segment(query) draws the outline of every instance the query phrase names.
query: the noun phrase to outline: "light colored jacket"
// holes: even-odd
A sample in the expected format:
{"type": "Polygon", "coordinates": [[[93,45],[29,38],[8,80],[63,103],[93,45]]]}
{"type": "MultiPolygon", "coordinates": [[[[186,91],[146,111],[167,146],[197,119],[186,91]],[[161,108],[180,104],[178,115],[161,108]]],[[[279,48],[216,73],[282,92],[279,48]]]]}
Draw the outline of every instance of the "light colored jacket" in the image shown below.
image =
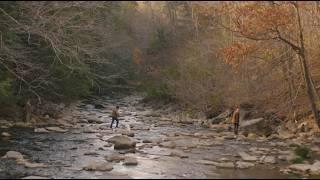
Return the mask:
{"type": "Polygon", "coordinates": [[[232,118],[232,122],[233,124],[238,123],[239,123],[240,114],[240,110],[238,109],[236,109],[233,114],[232,118]]]}
{"type": "Polygon", "coordinates": [[[117,110],[116,108],[112,110],[112,117],[116,117],[115,118],[119,117],[118,108],[117,110]]]}

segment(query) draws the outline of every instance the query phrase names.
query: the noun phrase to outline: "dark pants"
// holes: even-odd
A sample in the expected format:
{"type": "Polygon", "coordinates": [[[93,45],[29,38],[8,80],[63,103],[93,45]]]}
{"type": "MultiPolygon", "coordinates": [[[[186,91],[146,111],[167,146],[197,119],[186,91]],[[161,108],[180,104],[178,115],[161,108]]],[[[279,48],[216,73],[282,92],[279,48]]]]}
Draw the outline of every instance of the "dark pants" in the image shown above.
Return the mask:
{"type": "Polygon", "coordinates": [[[238,135],[239,123],[239,122],[235,123],[234,124],[234,132],[237,136],[238,135]]]}
{"type": "Polygon", "coordinates": [[[119,121],[117,117],[112,117],[112,121],[110,127],[111,129],[114,122],[115,120],[117,122],[116,127],[117,129],[119,122],[119,121]]]}

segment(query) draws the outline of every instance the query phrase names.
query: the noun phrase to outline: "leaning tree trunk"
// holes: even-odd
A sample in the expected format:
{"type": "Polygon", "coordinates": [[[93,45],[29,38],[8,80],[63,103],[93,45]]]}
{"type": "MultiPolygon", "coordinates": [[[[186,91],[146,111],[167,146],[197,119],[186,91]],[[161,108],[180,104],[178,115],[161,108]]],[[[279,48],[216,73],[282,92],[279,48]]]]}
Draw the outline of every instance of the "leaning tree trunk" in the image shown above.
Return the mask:
{"type": "Polygon", "coordinates": [[[308,68],[304,54],[300,54],[299,58],[300,60],[301,66],[302,64],[302,69],[306,85],[306,88],[308,96],[311,106],[312,111],[316,122],[318,126],[319,129],[320,127],[320,120],[318,111],[316,106],[314,93],[312,87],[312,81],[309,72],[309,68],[308,68]]]}
{"type": "Polygon", "coordinates": [[[315,93],[313,90],[312,83],[312,81],[309,69],[307,63],[305,51],[304,41],[303,30],[300,14],[299,7],[296,1],[295,3],[293,3],[295,8],[297,12],[297,17],[299,29],[299,36],[300,44],[300,48],[298,52],[299,57],[305,81],[306,85],[306,88],[309,99],[314,117],[317,124],[318,128],[320,128],[320,120],[316,104],[315,93]]]}

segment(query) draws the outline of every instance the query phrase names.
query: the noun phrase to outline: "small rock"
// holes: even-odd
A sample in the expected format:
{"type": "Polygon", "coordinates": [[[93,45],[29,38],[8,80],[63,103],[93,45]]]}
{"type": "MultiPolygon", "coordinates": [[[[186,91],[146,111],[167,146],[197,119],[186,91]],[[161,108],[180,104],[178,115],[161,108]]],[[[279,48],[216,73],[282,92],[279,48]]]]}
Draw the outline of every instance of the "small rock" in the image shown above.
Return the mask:
{"type": "Polygon", "coordinates": [[[162,121],[171,121],[171,119],[166,117],[160,117],[159,120],[162,121]]]}
{"type": "Polygon", "coordinates": [[[290,162],[298,157],[292,152],[287,153],[289,154],[279,155],[278,158],[280,160],[290,162]]]}
{"type": "Polygon", "coordinates": [[[152,143],[152,141],[148,139],[146,139],[141,142],[145,143],[152,143]]]}
{"type": "Polygon", "coordinates": [[[250,145],[252,143],[247,142],[243,142],[240,144],[245,145],[250,145]]]}
{"type": "Polygon", "coordinates": [[[109,143],[107,144],[105,144],[104,147],[111,147],[113,145],[109,143]]]}
{"type": "Polygon", "coordinates": [[[257,138],[256,134],[252,133],[249,133],[247,138],[250,139],[254,140],[255,139],[257,138]]]}
{"type": "Polygon", "coordinates": [[[83,167],[83,170],[90,171],[111,171],[113,169],[112,165],[108,164],[110,163],[102,162],[90,162],[87,166],[83,167]]]}
{"type": "Polygon", "coordinates": [[[135,153],[136,152],[135,148],[131,148],[133,149],[124,149],[116,151],[119,152],[121,154],[131,153],[135,153]]]}
{"type": "Polygon", "coordinates": [[[90,104],[86,104],[88,105],[85,105],[85,108],[89,109],[93,109],[94,107],[94,106],[90,104]]]}
{"type": "Polygon", "coordinates": [[[133,165],[137,165],[138,163],[136,159],[137,158],[131,157],[126,157],[124,160],[123,166],[124,165],[128,166],[133,165]]]}
{"type": "Polygon", "coordinates": [[[11,137],[11,135],[10,134],[6,132],[2,132],[1,136],[2,135],[4,137],[11,137]]]}
{"type": "Polygon", "coordinates": [[[105,159],[110,162],[119,162],[125,159],[125,156],[118,153],[113,153],[113,154],[105,156],[105,159]]]}
{"type": "Polygon", "coordinates": [[[102,124],[103,122],[103,120],[97,119],[91,119],[87,120],[89,122],[87,123],[91,123],[102,124]]]}
{"type": "Polygon", "coordinates": [[[225,162],[230,160],[226,158],[225,158],[220,158],[219,161],[221,162],[225,162]]]}
{"type": "Polygon", "coordinates": [[[134,137],[134,133],[129,131],[124,131],[126,132],[122,132],[122,135],[125,135],[130,137],[134,137]]]}
{"type": "Polygon", "coordinates": [[[182,158],[188,158],[188,156],[182,152],[174,151],[170,153],[169,156],[176,156],[182,158]]]}
{"type": "Polygon", "coordinates": [[[92,156],[99,155],[98,153],[94,152],[85,152],[84,155],[89,155],[87,156],[94,155],[92,156]]]}
{"type": "Polygon", "coordinates": [[[244,152],[239,152],[240,157],[245,161],[257,161],[257,157],[256,156],[252,156],[244,152]]]}
{"type": "Polygon", "coordinates": [[[35,127],[34,132],[39,133],[48,133],[49,131],[47,129],[43,128],[36,128],[35,127]]]}
{"type": "Polygon", "coordinates": [[[268,148],[258,148],[259,151],[270,152],[270,149],[268,148]]]}
{"type": "Polygon", "coordinates": [[[81,119],[77,121],[80,123],[89,123],[88,120],[84,119],[81,119]]]}
{"type": "Polygon", "coordinates": [[[236,167],[240,169],[244,169],[249,168],[255,166],[255,164],[247,162],[238,161],[236,164],[236,167]]]}
{"type": "Polygon", "coordinates": [[[46,127],[46,129],[50,131],[59,132],[64,133],[62,132],[66,132],[68,131],[59,127],[46,127]]]}
{"type": "Polygon", "coordinates": [[[281,168],[280,171],[281,173],[286,174],[290,174],[291,172],[291,170],[287,168],[281,168]]]}
{"type": "Polygon", "coordinates": [[[160,147],[172,148],[172,149],[176,147],[176,144],[173,142],[162,142],[164,143],[160,143],[160,147]]]}
{"type": "Polygon", "coordinates": [[[224,139],[227,140],[232,140],[237,138],[234,136],[225,136],[224,139]]]}
{"type": "Polygon", "coordinates": [[[5,156],[1,157],[3,158],[12,159],[17,159],[15,160],[22,159],[23,159],[23,155],[19,152],[13,151],[8,151],[5,156]]]}
{"type": "Polygon", "coordinates": [[[272,156],[266,156],[265,158],[265,156],[261,158],[262,162],[266,163],[275,164],[276,162],[276,158],[272,156]]]}

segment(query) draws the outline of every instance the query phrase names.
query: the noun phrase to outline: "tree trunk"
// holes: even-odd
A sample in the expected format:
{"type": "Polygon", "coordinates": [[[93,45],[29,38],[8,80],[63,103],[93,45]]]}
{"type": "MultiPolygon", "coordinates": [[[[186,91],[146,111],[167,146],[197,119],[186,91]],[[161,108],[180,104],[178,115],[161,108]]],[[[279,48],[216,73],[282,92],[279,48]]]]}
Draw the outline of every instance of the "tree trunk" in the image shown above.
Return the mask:
{"type": "Polygon", "coordinates": [[[302,65],[302,70],[303,72],[306,85],[306,88],[309,99],[311,106],[312,111],[316,122],[318,126],[319,129],[320,127],[320,121],[319,114],[317,109],[314,91],[312,87],[312,80],[309,69],[307,63],[305,51],[304,41],[303,30],[300,14],[299,7],[297,3],[294,3],[297,13],[298,24],[299,28],[299,32],[300,48],[298,52],[299,57],[301,65],[302,65]]]}
{"type": "Polygon", "coordinates": [[[309,99],[311,106],[314,117],[316,122],[318,126],[319,129],[320,127],[320,122],[319,113],[318,113],[315,101],[314,93],[313,92],[311,78],[309,72],[309,71],[304,54],[300,54],[302,55],[299,55],[300,62],[302,66],[303,69],[302,70],[303,72],[306,85],[306,88],[309,99]]]}
{"type": "Polygon", "coordinates": [[[312,90],[313,90],[316,100],[319,101],[320,99],[320,98],[315,85],[313,79],[311,79],[312,90]]]}

